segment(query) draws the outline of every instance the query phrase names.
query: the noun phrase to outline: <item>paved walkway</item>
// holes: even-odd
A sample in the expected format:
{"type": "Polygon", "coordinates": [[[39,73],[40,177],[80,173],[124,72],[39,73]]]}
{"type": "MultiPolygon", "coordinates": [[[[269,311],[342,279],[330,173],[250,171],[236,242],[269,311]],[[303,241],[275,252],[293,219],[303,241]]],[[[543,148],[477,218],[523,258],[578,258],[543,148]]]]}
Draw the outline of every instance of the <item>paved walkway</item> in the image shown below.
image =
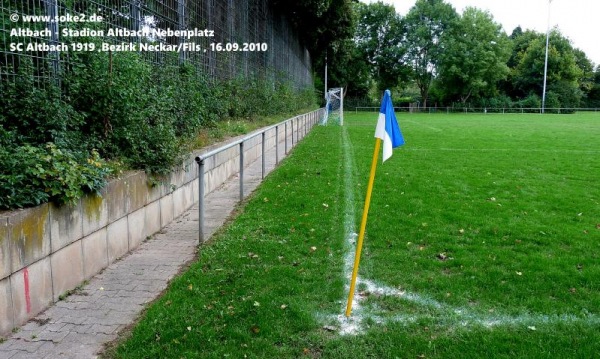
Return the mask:
{"type": "MultiPolygon", "coordinates": [[[[171,279],[180,271],[183,266],[195,257],[198,240],[198,208],[195,206],[145,242],[137,249],[111,265],[101,273],[92,278],[89,283],[64,300],[57,303],[29,322],[0,345],[0,359],[63,358],[75,358],[79,359],[96,358],[103,349],[104,344],[117,339],[119,332],[136,320],[142,310],[164,290],[171,279]]],[[[205,197],[206,213],[206,238],[208,238],[221,226],[232,211],[239,198],[239,177],[236,175],[205,197]]],[[[260,158],[245,169],[244,194],[248,194],[256,188],[261,181],[261,173],[262,163],[260,158]]],[[[265,155],[267,173],[274,168],[275,152],[274,147],[265,155]]],[[[284,151],[283,141],[280,145],[280,156],[284,151]]]]}

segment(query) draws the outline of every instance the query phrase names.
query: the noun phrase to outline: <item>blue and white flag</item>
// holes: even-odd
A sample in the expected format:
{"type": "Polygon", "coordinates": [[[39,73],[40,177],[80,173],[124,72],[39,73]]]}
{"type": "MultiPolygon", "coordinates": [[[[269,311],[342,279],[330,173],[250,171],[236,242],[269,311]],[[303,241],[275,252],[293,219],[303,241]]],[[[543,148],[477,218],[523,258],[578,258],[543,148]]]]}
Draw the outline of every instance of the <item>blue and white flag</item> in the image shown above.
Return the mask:
{"type": "Polygon", "coordinates": [[[383,142],[383,162],[392,156],[392,149],[399,146],[403,145],[405,142],[396,119],[391,98],[391,94],[389,90],[385,90],[384,97],[381,106],[377,125],[375,135],[376,138],[380,138],[383,142]]]}

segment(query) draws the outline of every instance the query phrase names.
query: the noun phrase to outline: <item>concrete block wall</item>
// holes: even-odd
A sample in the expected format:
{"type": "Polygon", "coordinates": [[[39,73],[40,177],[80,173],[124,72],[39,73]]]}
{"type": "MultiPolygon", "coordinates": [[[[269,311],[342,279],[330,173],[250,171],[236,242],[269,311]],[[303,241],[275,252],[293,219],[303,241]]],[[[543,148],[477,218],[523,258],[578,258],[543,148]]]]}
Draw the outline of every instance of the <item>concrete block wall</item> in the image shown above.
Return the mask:
{"type": "MultiPolygon", "coordinates": [[[[152,186],[150,179],[144,172],[132,172],[119,179],[113,180],[99,194],[88,195],[71,205],[57,206],[53,204],[45,204],[32,208],[0,213],[0,335],[6,335],[14,328],[22,325],[73,289],[105,268],[111,263],[137,247],[143,240],[157,232],[198,202],[198,169],[194,159],[197,155],[225,144],[220,144],[193,154],[169,175],[160,179],[161,185],[152,186]]],[[[209,193],[239,171],[239,148],[235,146],[205,160],[205,193],[209,193]]],[[[317,122],[321,114],[320,110],[294,118],[294,144],[317,122]]],[[[258,135],[244,142],[245,165],[250,164],[262,156],[262,136],[258,135]]],[[[275,128],[265,132],[265,146],[267,150],[275,146],[275,128]]],[[[278,127],[279,134],[280,158],[285,156],[284,124],[278,127]]],[[[292,146],[292,125],[287,125],[288,151],[292,146]]]]}

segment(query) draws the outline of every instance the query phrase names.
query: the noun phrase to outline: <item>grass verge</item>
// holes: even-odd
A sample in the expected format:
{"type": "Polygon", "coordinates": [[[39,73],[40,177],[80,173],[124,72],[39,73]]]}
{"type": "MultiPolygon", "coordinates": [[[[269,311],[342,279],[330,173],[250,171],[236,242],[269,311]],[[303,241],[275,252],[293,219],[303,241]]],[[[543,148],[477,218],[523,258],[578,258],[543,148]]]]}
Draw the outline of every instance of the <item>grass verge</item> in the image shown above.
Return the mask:
{"type": "Polygon", "coordinates": [[[255,130],[281,122],[286,119],[315,110],[314,108],[307,108],[302,110],[282,114],[267,116],[262,116],[250,119],[238,118],[232,118],[217,122],[214,126],[201,129],[195,139],[190,144],[190,150],[206,147],[229,138],[249,133],[255,130]]]}

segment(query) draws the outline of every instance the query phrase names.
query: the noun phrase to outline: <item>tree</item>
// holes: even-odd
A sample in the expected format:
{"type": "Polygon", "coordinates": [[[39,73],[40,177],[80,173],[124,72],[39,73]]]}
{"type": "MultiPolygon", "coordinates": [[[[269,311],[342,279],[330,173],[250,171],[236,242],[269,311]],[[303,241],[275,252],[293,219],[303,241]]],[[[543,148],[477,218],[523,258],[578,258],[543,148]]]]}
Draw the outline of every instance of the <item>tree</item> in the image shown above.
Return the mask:
{"type": "Polygon", "coordinates": [[[575,61],[577,65],[582,72],[579,83],[580,89],[583,93],[584,98],[587,98],[588,94],[592,89],[594,85],[594,78],[595,76],[594,67],[591,61],[587,56],[581,49],[574,49],[575,61]]]}
{"type": "Polygon", "coordinates": [[[509,73],[505,81],[501,81],[499,87],[509,96],[513,98],[521,98],[526,96],[529,94],[523,92],[516,86],[516,82],[514,79],[517,74],[516,69],[531,42],[539,38],[540,34],[532,30],[528,30],[524,32],[520,26],[517,26],[513,31],[509,37],[512,43],[512,52],[507,62],[507,66],[509,67],[509,73]]]}
{"type": "Polygon", "coordinates": [[[412,68],[412,77],[419,89],[422,98],[423,106],[426,108],[430,85],[437,74],[439,61],[444,48],[442,41],[444,33],[449,29],[456,20],[458,15],[453,7],[442,0],[417,0],[415,4],[409,11],[404,20],[406,31],[405,43],[406,49],[405,62],[412,68]]]}
{"type": "MultiPolygon", "coordinates": [[[[560,107],[579,107],[583,92],[579,89],[583,73],[577,64],[575,52],[569,40],[564,37],[555,27],[550,34],[548,57],[547,86],[548,91],[557,94],[560,107]]],[[[514,80],[516,88],[523,94],[542,94],[543,87],[544,65],[546,42],[544,33],[539,35],[529,43],[514,71],[514,80]]]]}
{"type": "Polygon", "coordinates": [[[594,75],[594,80],[591,88],[587,95],[586,103],[586,107],[600,108],[600,65],[596,67],[594,75]]]}
{"type": "MultiPolygon", "coordinates": [[[[346,40],[353,37],[355,30],[355,17],[353,11],[353,0],[301,0],[295,1],[269,0],[276,11],[282,14],[290,21],[311,54],[313,62],[313,68],[320,69],[324,68],[326,54],[335,57],[339,55],[345,57],[343,46],[346,40]]],[[[316,83],[322,83],[322,72],[316,72],[316,83]]]]}
{"type": "Polygon", "coordinates": [[[510,42],[499,24],[495,23],[492,16],[488,13],[473,7],[468,7],[452,28],[443,34],[444,51],[440,55],[439,67],[440,77],[440,85],[447,97],[460,99],[464,104],[471,96],[487,95],[492,96],[497,94],[497,83],[508,75],[509,70],[506,64],[510,56],[510,42]]]}
{"type": "Polygon", "coordinates": [[[396,87],[402,79],[406,79],[407,73],[402,60],[404,56],[404,49],[401,45],[404,31],[403,30],[401,17],[396,12],[393,6],[378,2],[367,5],[361,3],[357,4],[358,23],[355,38],[358,50],[358,55],[362,55],[370,66],[371,77],[377,82],[377,89],[381,92],[386,89],[396,87]]]}
{"type": "MultiPolygon", "coordinates": [[[[347,92],[345,96],[362,98],[367,96],[371,85],[370,68],[365,57],[357,46],[353,39],[346,39],[337,46],[328,51],[328,82],[331,87],[345,87],[347,92]]],[[[324,85],[321,76],[316,76],[315,86],[318,90],[323,89],[324,85]]],[[[324,68],[322,64],[318,69],[320,72],[324,68]]]]}

